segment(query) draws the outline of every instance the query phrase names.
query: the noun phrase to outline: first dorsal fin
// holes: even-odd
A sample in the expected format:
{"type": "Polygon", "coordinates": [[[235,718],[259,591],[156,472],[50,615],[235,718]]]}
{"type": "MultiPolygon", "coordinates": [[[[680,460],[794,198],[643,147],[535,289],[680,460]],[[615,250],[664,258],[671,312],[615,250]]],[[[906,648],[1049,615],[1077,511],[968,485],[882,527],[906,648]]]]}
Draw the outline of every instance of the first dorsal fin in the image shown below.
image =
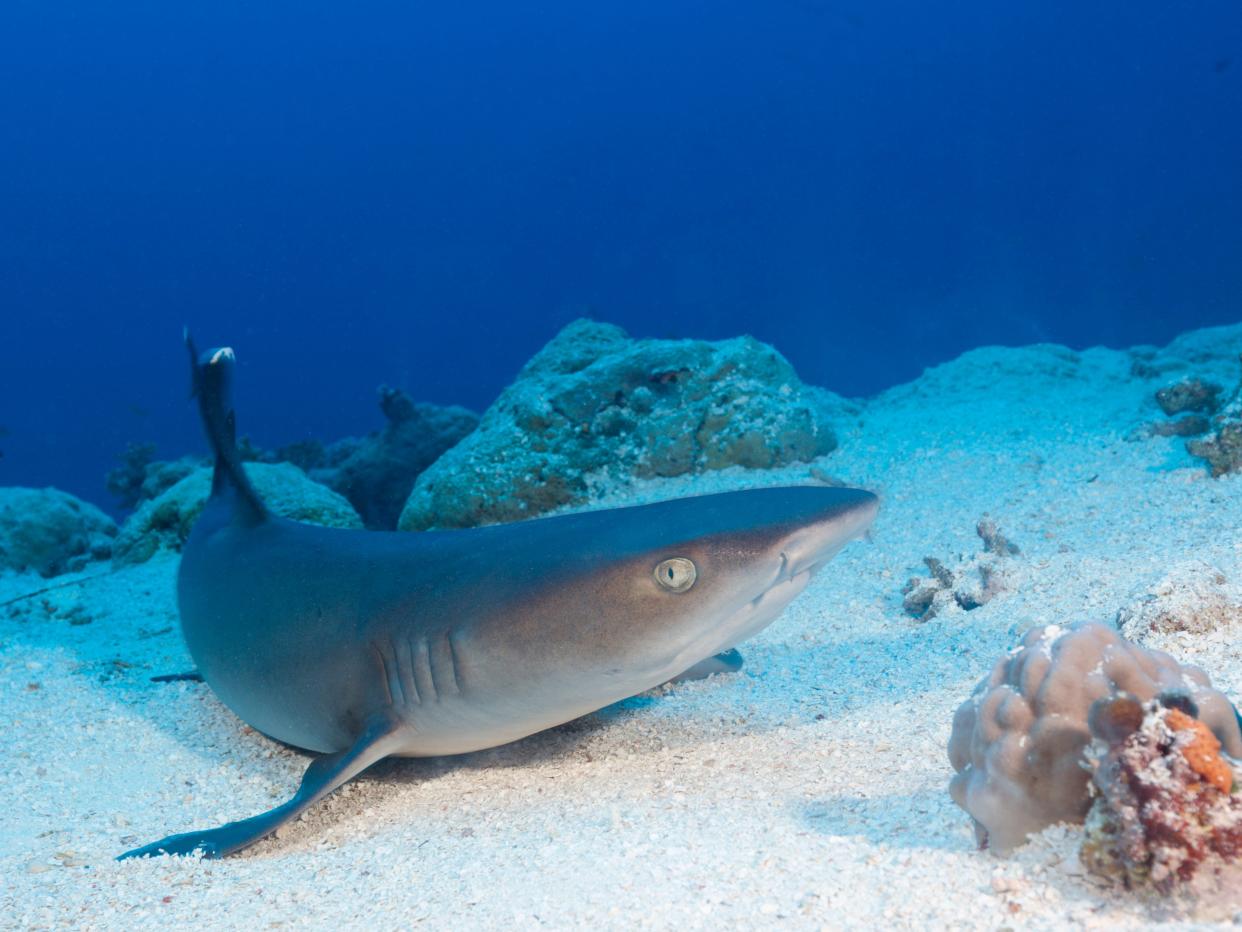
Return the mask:
{"type": "Polygon", "coordinates": [[[242,466],[236,443],[235,418],[231,398],[231,383],[235,358],[231,347],[211,349],[199,354],[187,329],[184,340],[190,356],[192,373],[192,393],[197,399],[200,412],[215,458],[211,496],[215,498],[233,498],[234,519],[240,524],[253,525],[266,519],[267,511],[250,482],[242,466]]]}

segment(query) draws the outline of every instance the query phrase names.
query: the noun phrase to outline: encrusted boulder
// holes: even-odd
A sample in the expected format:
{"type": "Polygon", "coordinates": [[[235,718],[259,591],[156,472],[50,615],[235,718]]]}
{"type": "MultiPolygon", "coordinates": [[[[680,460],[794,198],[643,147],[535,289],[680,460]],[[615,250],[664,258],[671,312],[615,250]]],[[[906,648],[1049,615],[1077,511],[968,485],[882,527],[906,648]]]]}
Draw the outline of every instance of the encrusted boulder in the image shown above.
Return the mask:
{"type": "Polygon", "coordinates": [[[748,336],[722,341],[631,339],[617,326],[580,319],[566,327],[523,368],[516,379],[484,414],[477,429],[420,475],[400,517],[400,529],[456,528],[517,520],[586,501],[593,476],[621,479],[674,476],[734,466],[765,468],[808,461],[834,450],[837,441],[830,421],[846,404],[828,391],[803,385],[788,362],[774,349],[748,336]]]}
{"type": "MultiPolygon", "coordinates": [[[[143,563],[162,548],[179,550],[187,538],[210,493],[211,471],[210,467],[200,467],[154,499],[145,502],[125,522],[116,539],[113,556],[117,564],[143,563]]],[[[348,501],[336,492],[312,480],[292,463],[247,463],[244,468],[260,497],[273,513],[299,521],[332,527],[361,528],[363,523],[348,501]]]]}
{"type": "Polygon", "coordinates": [[[0,492],[0,569],[35,572],[45,577],[80,569],[91,560],[109,558],[118,529],[112,519],[97,508],[61,490],[50,488],[1,487],[0,492]]]}
{"type": "Polygon", "coordinates": [[[1235,792],[1238,776],[1212,728],[1197,718],[1198,710],[1191,698],[1176,694],[1141,703],[1133,696],[1121,695],[1096,702],[1088,718],[1093,740],[1086,756],[1092,765],[1095,799],[1087,816],[1080,861],[1092,873],[1135,890],[1150,886],[1165,897],[1208,874],[1216,889],[1234,889],[1242,877],[1236,868],[1242,860],[1242,794],[1235,792]]]}
{"type": "Polygon", "coordinates": [[[1189,412],[1212,415],[1219,406],[1218,397],[1222,390],[1221,386],[1196,378],[1186,378],[1157,391],[1155,397],[1157,402],[1166,415],[1173,416],[1189,412]]]}

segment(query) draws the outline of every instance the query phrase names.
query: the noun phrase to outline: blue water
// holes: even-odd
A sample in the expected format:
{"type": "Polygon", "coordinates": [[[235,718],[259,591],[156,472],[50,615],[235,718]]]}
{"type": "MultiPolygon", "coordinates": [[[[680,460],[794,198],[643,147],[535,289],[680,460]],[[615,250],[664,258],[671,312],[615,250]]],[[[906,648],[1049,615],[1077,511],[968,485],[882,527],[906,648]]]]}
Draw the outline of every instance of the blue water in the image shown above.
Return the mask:
{"type": "Polygon", "coordinates": [[[232,343],[241,357],[240,426],[267,447],[312,434],[326,439],[379,426],[374,387],[397,383],[418,399],[484,408],[524,361],[564,323],[584,313],[621,324],[637,335],[719,338],[747,331],[781,348],[807,380],[849,394],[872,393],[976,344],[1054,340],[1077,346],[1164,341],[1183,329],[1242,319],[1242,9],[1237,0],[922,4],[907,0],[567,3],[314,3],[9,0],[0,10],[0,451],[0,484],[55,485],[104,503],[103,474],[128,440],[156,440],[166,456],[203,448],[190,406],[179,330],[188,322],[204,343],[232,343]]]}

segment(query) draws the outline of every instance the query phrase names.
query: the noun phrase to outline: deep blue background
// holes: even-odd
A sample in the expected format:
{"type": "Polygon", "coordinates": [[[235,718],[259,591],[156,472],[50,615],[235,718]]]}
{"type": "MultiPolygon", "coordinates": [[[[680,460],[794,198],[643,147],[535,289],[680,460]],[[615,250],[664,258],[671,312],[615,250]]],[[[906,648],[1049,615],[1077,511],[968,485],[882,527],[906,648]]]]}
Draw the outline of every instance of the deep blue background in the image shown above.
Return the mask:
{"type": "Polygon", "coordinates": [[[129,440],[155,439],[167,455],[203,448],[186,392],[179,328],[188,321],[205,342],[231,342],[241,357],[240,427],[267,446],[311,433],[326,438],[379,426],[375,385],[397,383],[420,399],[483,407],[561,324],[587,311],[641,335],[721,337],[749,331],[781,348],[806,379],[848,394],[871,393],[975,344],[1056,340],[1074,345],[1160,342],[1189,327],[1242,319],[1242,9],[1237,0],[922,4],[911,0],[824,0],[567,2],[427,4],[9,0],[0,7],[0,425],[0,484],[56,484],[101,502],[109,460],[129,440]]]}

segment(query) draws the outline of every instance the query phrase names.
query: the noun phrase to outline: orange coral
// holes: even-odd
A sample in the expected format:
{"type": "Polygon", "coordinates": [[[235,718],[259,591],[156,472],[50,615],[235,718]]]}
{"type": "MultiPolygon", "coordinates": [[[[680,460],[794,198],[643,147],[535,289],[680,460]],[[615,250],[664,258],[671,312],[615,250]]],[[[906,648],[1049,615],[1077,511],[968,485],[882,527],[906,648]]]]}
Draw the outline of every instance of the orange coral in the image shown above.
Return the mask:
{"type": "Polygon", "coordinates": [[[1242,861],[1242,794],[1232,794],[1233,772],[1214,735],[1196,718],[1198,707],[1186,695],[1166,694],[1142,704],[1134,697],[1125,694],[1098,700],[1088,717],[1094,740],[1088,754],[1097,793],[1087,817],[1080,859],[1090,872],[1123,882],[1127,888],[1150,885],[1165,895],[1190,880],[1207,864],[1218,883],[1224,866],[1242,861]]]}
{"type": "Polygon", "coordinates": [[[1178,748],[1193,771],[1205,781],[1225,793],[1230,793],[1234,778],[1232,767],[1221,757],[1221,743],[1205,724],[1178,709],[1169,709],[1165,721],[1170,730],[1177,732],[1189,732],[1194,736],[1178,748]]]}

